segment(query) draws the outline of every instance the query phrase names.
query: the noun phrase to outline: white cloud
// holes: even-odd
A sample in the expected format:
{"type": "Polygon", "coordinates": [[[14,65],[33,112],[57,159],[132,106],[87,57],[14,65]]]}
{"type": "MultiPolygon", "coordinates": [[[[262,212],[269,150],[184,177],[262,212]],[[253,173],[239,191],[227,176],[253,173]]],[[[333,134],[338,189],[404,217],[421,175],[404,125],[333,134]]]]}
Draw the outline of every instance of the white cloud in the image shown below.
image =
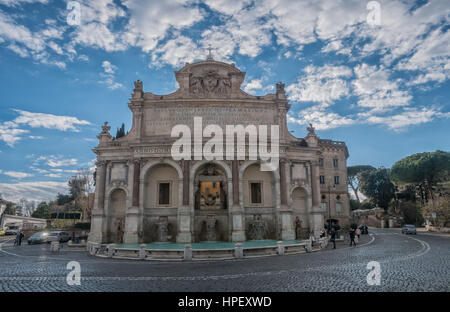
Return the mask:
{"type": "Polygon", "coordinates": [[[334,52],[337,54],[341,54],[350,55],[351,53],[351,49],[349,48],[344,48],[344,47],[341,40],[333,40],[335,41],[330,41],[327,45],[323,47],[321,51],[324,52],[334,52]]]}
{"type": "Polygon", "coordinates": [[[305,75],[298,79],[297,83],[289,85],[286,89],[291,100],[307,102],[318,102],[327,105],[338,99],[349,95],[349,88],[346,79],[352,76],[352,70],[345,66],[340,66],[326,65],[322,67],[316,67],[311,65],[304,68],[305,75]]]}
{"type": "Polygon", "coordinates": [[[212,9],[227,15],[232,15],[238,12],[243,8],[250,3],[251,3],[251,0],[205,0],[205,3],[212,9]]]}
{"type": "Polygon", "coordinates": [[[244,85],[244,91],[248,93],[251,93],[258,89],[262,89],[263,88],[262,84],[262,80],[260,79],[254,79],[244,85]]]}
{"type": "Polygon", "coordinates": [[[189,27],[203,19],[203,16],[200,10],[192,5],[192,3],[181,1],[151,0],[153,1],[139,0],[126,0],[122,2],[128,9],[130,13],[130,19],[127,28],[126,38],[129,43],[136,46],[141,47],[144,52],[149,52],[155,49],[159,41],[165,37],[170,29],[179,30],[189,27]]]}
{"type": "Polygon", "coordinates": [[[388,70],[383,66],[371,66],[366,64],[362,64],[355,67],[354,71],[357,78],[353,81],[354,93],[360,97],[358,104],[360,107],[370,108],[374,111],[386,111],[396,107],[407,106],[412,98],[412,96],[406,91],[399,90],[399,84],[395,81],[390,80],[389,70],[388,70]]]}
{"type": "Polygon", "coordinates": [[[8,6],[18,6],[24,3],[39,3],[46,4],[50,1],[48,0],[0,0],[0,4],[2,4],[8,6]]]}
{"type": "Polygon", "coordinates": [[[62,159],[58,160],[54,159],[50,159],[47,161],[47,165],[51,167],[60,167],[77,165],[78,164],[78,160],[75,158],[71,158],[69,159],[62,159]]]}
{"type": "Polygon", "coordinates": [[[20,140],[22,135],[29,132],[28,130],[20,129],[18,129],[9,124],[5,123],[1,124],[0,122],[0,140],[6,143],[8,146],[13,147],[16,142],[20,140]]]}
{"type": "Polygon", "coordinates": [[[54,200],[58,192],[61,193],[66,193],[68,189],[67,182],[45,181],[36,181],[34,182],[4,183],[0,183],[0,187],[3,197],[8,200],[15,202],[19,202],[19,200],[25,196],[28,200],[43,201],[54,200]]]}
{"type": "Polygon", "coordinates": [[[197,59],[205,59],[205,54],[190,38],[183,36],[179,36],[174,39],[169,40],[164,44],[156,49],[155,50],[152,55],[152,66],[158,66],[164,64],[169,64],[175,67],[179,67],[183,66],[187,62],[191,62],[197,59]]]}
{"type": "Polygon", "coordinates": [[[102,65],[104,72],[99,75],[104,79],[98,82],[104,84],[110,89],[113,90],[123,87],[123,84],[120,83],[115,81],[115,71],[117,70],[117,66],[116,66],[112,64],[108,61],[104,61],[103,60],[102,65]]]}
{"type": "Polygon", "coordinates": [[[9,171],[4,171],[0,170],[0,173],[8,176],[13,178],[20,179],[26,178],[28,177],[32,177],[33,175],[34,174],[24,173],[26,172],[9,171]]]}
{"type": "Polygon", "coordinates": [[[45,176],[53,178],[61,178],[62,176],[63,175],[59,174],[49,173],[51,174],[46,174],[45,176]]]}
{"type": "Polygon", "coordinates": [[[108,74],[114,74],[115,70],[116,72],[117,67],[114,65],[113,65],[108,61],[103,61],[102,64],[103,69],[104,67],[104,72],[108,74]]]}
{"type": "Polygon", "coordinates": [[[15,44],[11,44],[6,47],[20,56],[24,58],[29,57],[29,54],[27,49],[23,47],[21,47],[15,44]]]}
{"type": "Polygon", "coordinates": [[[124,41],[124,31],[113,31],[111,28],[113,22],[126,16],[125,11],[119,6],[115,4],[113,0],[98,0],[94,1],[85,0],[79,1],[81,8],[81,14],[80,25],[77,26],[73,34],[72,44],[99,48],[109,52],[116,51],[121,51],[126,49],[128,45],[124,41]]]}
{"type": "Polygon", "coordinates": [[[75,126],[80,125],[90,125],[91,123],[85,120],[79,120],[78,118],[69,116],[62,116],[50,114],[42,113],[36,113],[15,109],[13,110],[20,114],[20,115],[12,121],[15,125],[25,124],[33,128],[40,127],[50,129],[54,129],[62,131],[72,131],[77,132],[80,130],[75,126]]]}
{"type": "MultiPolygon", "coordinates": [[[[34,158],[33,164],[36,165],[40,165],[38,164],[44,163],[48,166],[53,168],[78,165],[78,160],[75,158],[65,158],[61,155],[44,155],[37,157],[33,156],[34,158]]],[[[61,169],[51,169],[52,171],[57,172],[62,172],[65,170],[61,169]]]]}
{"type": "Polygon", "coordinates": [[[302,125],[307,125],[312,123],[314,127],[318,130],[326,130],[335,128],[343,126],[348,126],[356,123],[356,120],[348,117],[342,116],[332,112],[328,112],[324,109],[317,106],[314,106],[307,109],[305,109],[299,112],[297,117],[292,116],[292,114],[288,116],[287,121],[290,123],[296,123],[302,125]]]}
{"type": "Polygon", "coordinates": [[[371,116],[367,118],[367,122],[373,124],[381,124],[387,126],[391,130],[400,131],[406,128],[411,125],[416,125],[433,121],[437,117],[450,118],[450,113],[443,113],[436,109],[432,108],[424,108],[419,109],[415,108],[407,108],[402,112],[398,114],[389,116],[371,116]]]}
{"type": "MultiPolygon", "coordinates": [[[[6,143],[7,145],[12,147],[18,141],[27,133],[29,133],[29,130],[20,128],[26,126],[33,127],[31,128],[41,127],[49,129],[54,129],[62,131],[70,131],[77,132],[80,130],[75,126],[82,125],[90,125],[89,121],[77,119],[79,118],[68,116],[61,116],[49,114],[28,112],[23,110],[13,109],[20,115],[13,120],[0,123],[0,140],[6,143]]],[[[28,136],[32,139],[42,139],[42,136],[28,136]]]]}

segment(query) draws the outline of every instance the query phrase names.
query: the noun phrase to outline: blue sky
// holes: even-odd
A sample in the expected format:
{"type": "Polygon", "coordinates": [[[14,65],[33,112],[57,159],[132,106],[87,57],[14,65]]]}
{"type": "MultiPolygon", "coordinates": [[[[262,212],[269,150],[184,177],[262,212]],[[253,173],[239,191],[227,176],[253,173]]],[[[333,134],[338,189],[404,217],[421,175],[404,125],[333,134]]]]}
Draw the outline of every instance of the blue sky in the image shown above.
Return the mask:
{"type": "Polygon", "coordinates": [[[170,1],[118,0],[74,1],[50,0],[0,0],[0,192],[5,198],[15,200],[24,197],[31,200],[52,199],[56,193],[65,191],[67,178],[81,169],[92,169],[95,163],[94,149],[102,122],[109,121],[113,134],[123,121],[128,131],[131,126],[131,113],[127,106],[134,80],[143,79],[145,90],[162,95],[177,90],[173,71],[182,67],[184,63],[204,59],[210,45],[214,59],[234,63],[247,75],[242,89],[255,96],[274,92],[275,82],[284,81],[292,106],[289,116],[289,128],[299,137],[306,136],[306,124],[313,123],[320,137],[347,142],[350,154],[348,165],[363,164],[390,167],[395,161],[413,153],[437,150],[450,150],[449,60],[450,42],[449,22],[450,6],[447,1],[385,1],[337,0],[262,0],[258,1],[218,0],[170,1]]]}

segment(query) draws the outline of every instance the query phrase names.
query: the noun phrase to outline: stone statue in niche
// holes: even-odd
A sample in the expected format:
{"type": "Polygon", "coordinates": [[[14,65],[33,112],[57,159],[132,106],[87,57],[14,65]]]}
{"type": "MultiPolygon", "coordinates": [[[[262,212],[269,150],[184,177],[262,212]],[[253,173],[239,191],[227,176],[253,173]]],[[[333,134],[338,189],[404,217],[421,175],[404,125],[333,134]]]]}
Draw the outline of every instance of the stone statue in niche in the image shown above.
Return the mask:
{"type": "Polygon", "coordinates": [[[296,238],[297,240],[302,238],[302,221],[298,218],[300,217],[296,217],[295,222],[295,232],[296,238]]]}
{"type": "Polygon", "coordinates": [[[168,240],[169,226],[168,222],[168,218],[164,216],[160,216],[157,224],[158,230],[158,235],[157,240],[160,242],[167,242],[168,240]]]}
{"type": "Polygon", "coordinates": [[[123,239],[125,224],[125,218],[123,217],[119,217],[121,218],[117,218],[116,223],[116,230],[117,228],[116,235],[116,243],[120,243],[119,244],[123,243],[123,239]]]}
{"type": "Polygon", "coordinates": [[[262,219],[261,215],[254,215],[254,219],[249,223],[249,235],[248,235],[250,240],[261,240],[265,239],[267,227],[266,221],[262,219]]]}

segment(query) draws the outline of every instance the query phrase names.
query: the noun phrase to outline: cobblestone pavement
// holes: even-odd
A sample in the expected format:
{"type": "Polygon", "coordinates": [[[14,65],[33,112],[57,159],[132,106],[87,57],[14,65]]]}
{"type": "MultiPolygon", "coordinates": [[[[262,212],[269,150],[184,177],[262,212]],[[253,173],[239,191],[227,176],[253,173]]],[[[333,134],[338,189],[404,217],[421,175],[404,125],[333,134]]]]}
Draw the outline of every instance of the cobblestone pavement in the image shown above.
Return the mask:
{"type": "Polygon", "coordinates": [[[90,256],[87,252],[71,251],[65,247],[60,253],[50,253],[48,244],[15,247],[3,242],[0,252],[0,291],[244,291],[436,291],[450,291],[450,238],[434,235],[424,235],[406,236],[401,234],[399,229],[371,229],[374,240],[359,246],[304,254],[224,261],[162,262],[107,259],[90,256]],[[81,285],[69,286],[65,280],[69,271],[66,267],[68,262],[73,260],[78,261],[81,267],[81,285]],[[381,285],[368,286],[366,277],[370,272],[366,265],[371,261],[379,261],[381,268],[381,285]]]}

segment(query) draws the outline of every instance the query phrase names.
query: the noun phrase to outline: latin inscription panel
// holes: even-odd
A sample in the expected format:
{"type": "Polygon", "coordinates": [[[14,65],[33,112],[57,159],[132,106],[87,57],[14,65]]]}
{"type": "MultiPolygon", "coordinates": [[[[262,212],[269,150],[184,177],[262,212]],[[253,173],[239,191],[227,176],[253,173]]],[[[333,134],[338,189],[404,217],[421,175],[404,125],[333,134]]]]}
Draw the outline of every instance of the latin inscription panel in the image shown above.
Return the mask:
{"type": "Polygon", "coordinates": [[[160,107],[155,108],[147,108],[144,113],[145,133],[147,136],[156,135],[170,135],[172,128],[176,125],[181,124],[189,126],[193,132],[193,123],[194,117],[202,117],[203,128],[210,124],[215,124],[221,126],[225,132],[225,125],[247,125],[251,124],[258,125],[270,125],[277,124],[277,110],[270,108],[256,108],[234,107],[170,107],[166,108],[160,107]]]}

